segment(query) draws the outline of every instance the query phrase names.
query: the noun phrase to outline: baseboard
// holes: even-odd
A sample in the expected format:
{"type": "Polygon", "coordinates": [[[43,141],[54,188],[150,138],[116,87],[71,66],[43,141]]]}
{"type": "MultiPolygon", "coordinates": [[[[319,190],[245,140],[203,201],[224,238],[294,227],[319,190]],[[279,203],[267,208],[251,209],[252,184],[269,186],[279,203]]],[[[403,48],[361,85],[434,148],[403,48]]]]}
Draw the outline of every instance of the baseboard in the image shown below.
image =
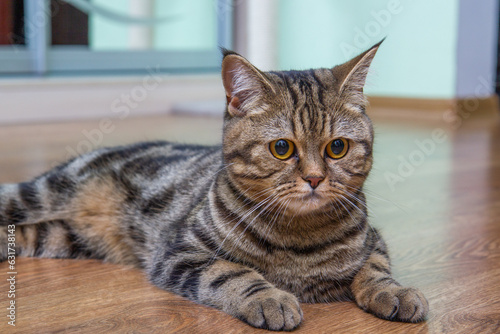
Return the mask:
{"type": "Polygon", "coordinates": [[[457,99],[454,106],[455,116],[463,119],[468,118],[499,117],[499,95],[493,95],[486,98],[477,98],[457,99]]]}
{"type": "Polygon", "coordinates": [[[485,98],[442,99],[407,98],[371,96],[368,97],[369,103],[368,113],[373,116],[380,117],[386,117],[399,119],[403,118],[418,119],[441,120],[450,120],[454,118],[469,119],[473,119],[477,117],[499,117],[499,99],[497,95],[493,95],[485,98]]]}

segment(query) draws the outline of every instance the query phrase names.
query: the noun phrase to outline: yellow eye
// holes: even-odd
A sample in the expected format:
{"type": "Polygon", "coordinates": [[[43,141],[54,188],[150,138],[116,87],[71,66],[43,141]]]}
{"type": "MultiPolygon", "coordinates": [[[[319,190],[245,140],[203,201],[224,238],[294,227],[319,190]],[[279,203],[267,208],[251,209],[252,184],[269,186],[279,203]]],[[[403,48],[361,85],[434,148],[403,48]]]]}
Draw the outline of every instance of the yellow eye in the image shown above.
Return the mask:
{"type": "Polygon", "coordinates": [[[333,159],[339,159],[345,156],[348,150],[348,142],[346,139],[342,138],[338,138],[329,143],[326,148],[326,152],[329,157],[333,159]]]}
{"type": "Polygon", "coordinates": [[[290,141],[285,139],[279,139],[270,143],[270,150],[274,157],[279,158],[277,159],[283,160],[287,159],[293,154],[294,150],[294,146],[293,142],[290,141]]]}

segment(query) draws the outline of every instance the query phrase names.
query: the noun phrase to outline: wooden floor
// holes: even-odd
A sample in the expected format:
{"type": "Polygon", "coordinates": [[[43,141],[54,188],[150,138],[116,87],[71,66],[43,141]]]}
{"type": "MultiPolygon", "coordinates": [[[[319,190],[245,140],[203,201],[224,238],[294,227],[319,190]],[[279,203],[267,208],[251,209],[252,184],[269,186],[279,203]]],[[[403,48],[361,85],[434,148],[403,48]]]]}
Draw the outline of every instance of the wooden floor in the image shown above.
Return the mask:
{"type": "MultiPolygon", "coordinates": [[[[426,322],[418,324],[394,323],[378,319],[358,309],[353,303],[303,304],[305,321],[295,333],[500,333],[500,125],[497,120],[468,120],[462,124],[440,122],[390,121],[375,118],[376,138],[374,169],[366,185],[373,224],[379,228],[390,246],[395,276],[402,283],[420,288],[430,301],[430,313],[426,322]]],[[[105,332],[164,333],[247,333],[260,332],[229,316],[210,308],[198,305],[150,285],[141,272],[133,269],[91,261],[57,260],[18,258],[16,264],[16,333],[74,332],[97,333],[105,332]]],[[[160,138],[188,142],[216,143],[220,141],[221,120],[165,116],[159,117],[113,121],[109,134],[99,130],[99,122],[0,127],[0,182],[17,182],[29,179],[60,162],[73,152],[83,152],[93,145],[113,145],[160,138]]],[[[0,265],[0,333],[11,332],[13,328],[7,325],[7,263],[0,265]]]]}

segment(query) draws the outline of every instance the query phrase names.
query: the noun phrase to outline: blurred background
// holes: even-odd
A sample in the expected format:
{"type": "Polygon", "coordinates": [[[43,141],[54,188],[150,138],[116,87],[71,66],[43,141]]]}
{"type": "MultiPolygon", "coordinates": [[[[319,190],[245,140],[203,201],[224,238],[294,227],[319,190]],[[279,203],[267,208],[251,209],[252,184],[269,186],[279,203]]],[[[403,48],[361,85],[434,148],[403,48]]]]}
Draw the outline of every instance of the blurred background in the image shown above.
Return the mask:
{"type": "Polygon", "coordinates": [[[407,106],[411,109],[426,111],[447,108],[459,99],[481,99],[494,104],[497,75],[498,41],[498,0],[419,0],[363,0],[353,1],[331,0],[42,0],[0,0],[0,124],[119,116],[125,105],[135,116],[173,112],[222,113],[224,98],[219,76],[220,62],[219,46],[236,50],[263,70],[331,67],[349,59],[382,39],[386,39],[374,62],[366,90],[374,107],[407,106]]]}

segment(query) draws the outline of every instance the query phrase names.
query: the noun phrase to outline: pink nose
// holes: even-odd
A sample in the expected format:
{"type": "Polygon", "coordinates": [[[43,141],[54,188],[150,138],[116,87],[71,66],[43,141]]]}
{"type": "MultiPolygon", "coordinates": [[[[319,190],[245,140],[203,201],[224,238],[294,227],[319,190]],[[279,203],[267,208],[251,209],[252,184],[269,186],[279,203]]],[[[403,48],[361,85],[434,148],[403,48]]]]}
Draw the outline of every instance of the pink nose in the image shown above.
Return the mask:
{"type": "Polygon", "coordinates": [[[309,176],[305,178],[304,178],[308,183],[309,181],[310,186],[314,189],[318,186],[320,182],[324,180],[324,177],[309,176]]]}

